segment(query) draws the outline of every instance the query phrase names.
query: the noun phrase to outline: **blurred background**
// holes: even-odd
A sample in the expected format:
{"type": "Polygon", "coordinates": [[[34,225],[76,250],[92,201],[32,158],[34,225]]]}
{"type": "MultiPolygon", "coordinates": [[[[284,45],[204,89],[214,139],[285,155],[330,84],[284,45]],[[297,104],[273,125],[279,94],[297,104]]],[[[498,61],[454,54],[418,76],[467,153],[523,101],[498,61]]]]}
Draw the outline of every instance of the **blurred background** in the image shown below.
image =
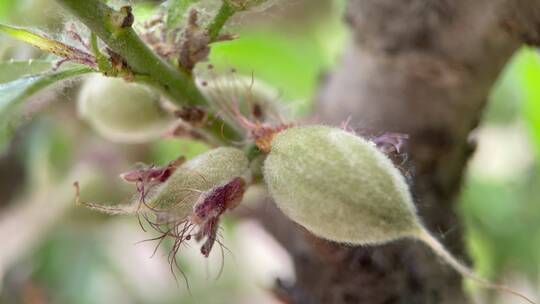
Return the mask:
{"type": "MultiPolygon", "coordinates": [[[[184,248],[177,257],[189,281],[189,291],[180,273],[176,282],[170,271],[166,256],[172,244],[163,244],[151,258],[156,242],[137,242],[157,236],[141,229],[135,217],[107,216],[74,205],[73,181],[80,180],[86,201],[125,203],[134,189],[118,180],[118,174],[131,168],[137,162],[164,164],[180,155],[192,157],[209,148],[202,144],[187,140],[165,139],[142,145],[120,145],[102,139],[77,117],[75,101],[80,81],[69,81],[39,94],[26,103],[22,124],[9,144],[3,146],[0,155],[0,303],[278,303],[269,292],[276,278],[294,280],[294,272],[288,255],[256,222],[237,216],[227,217],[224,223],[225,260],[217,249],[208,260],[201,257],[196,246],[184,248]],[[217,280],[222,262],[225,270],[217,280]]],[[[528,294],[540,296],[540,156],[540,55],[537,50],[525,48],[516,53],[493,89],[483,122],[473,135],[478,141],[478,148],[469,166],[458,208],[460,214],[467,231],[466,242],[477,271],[486,277],[511,283],[515,288],[528,294]]],[[[229,30],[241,34],[238,40],[216,44],[212,49],[209,62],[221,68],[235,67],[240,74],[251,75],[277,88],[286,107],[298,119],[309,114],[319,82],[338,60],[348,34],[341,17],[345,6],[342,0],[294,0],[276,1],[260,10],[239,14],[231,21],[229,30]]],[[[0,0],[0,22],[42,30],[62,39],[64,24],[71,18],[51,0],[0,0]]],[[[37,63],[48,56],[25,44],[0,35],[0,84],[50,68],[39,64],[21,65],[9,61],[34,59],[37,63]]],[[[163,1],[114,1],[119,5],[128,3],[134,5],[136,20],[146,20],[158,10],[163,1]]],[[[262,189],[252,189],[241,208],[249,208],[260,200],[262,189]]],[[[203,0],[201,5],[209,17],[214,11],[217,1],[203,0]]],[[[515,299],[493,294],[491,303],[512,303],[515,299]]],[[[450,230],[439,232],[442,236],[452,234],[450,230]]]]}

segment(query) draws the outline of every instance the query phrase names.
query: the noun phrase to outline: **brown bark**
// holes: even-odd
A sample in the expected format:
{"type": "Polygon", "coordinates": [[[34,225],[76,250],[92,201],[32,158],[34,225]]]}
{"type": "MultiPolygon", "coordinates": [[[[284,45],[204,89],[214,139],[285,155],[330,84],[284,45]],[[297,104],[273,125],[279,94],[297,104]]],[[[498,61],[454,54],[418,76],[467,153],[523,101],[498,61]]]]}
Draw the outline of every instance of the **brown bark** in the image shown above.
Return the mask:
{"type": "MultiPolygon", "coordinates": [[[[534,44],[540,43],[540,0],[402,0],[350,0],[345,18],[352,31],[353,37],[338,68],[326,77],[321,90],[316,116],[320,121],[337,125],[350,116],[353,126],[367,133],[399,132],[411,135],[408,153],[414,172],[413,189],[420,215],[431,232],[448,232],[442,241],[452,253],[464,258],[463,227],[455,213],[455,199],[459,191],[466,162],[474,148],[471,132],[477,126],[490,89],[504,65],[523,42],[534,44]]],[[[319,240],[286,219],[270,203],[265,207],[263,223],[289,251],[295,263],[297,281],[292,285],[278,284],[278,293],[290,303],[360,303],[377,304],[404,303],[468,303],[459,276],[442,263],[420,243],[408,239],[378,247],[350,247],[319,240]]]]}

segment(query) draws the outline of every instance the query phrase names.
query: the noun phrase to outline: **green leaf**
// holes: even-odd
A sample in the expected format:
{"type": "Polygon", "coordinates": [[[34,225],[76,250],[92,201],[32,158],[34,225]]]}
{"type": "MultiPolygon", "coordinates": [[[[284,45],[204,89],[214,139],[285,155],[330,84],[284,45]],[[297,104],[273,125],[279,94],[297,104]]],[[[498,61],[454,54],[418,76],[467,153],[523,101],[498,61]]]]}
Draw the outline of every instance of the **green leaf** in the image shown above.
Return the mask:
{"type": "Polygon", "coordinates": [[[514,72],[517,76],[517,81],[520,91],[520,97],[523,102],[523,115],[528,124],[535,143],[537,153],[540,153],[540,56],[537,50],[530,48],[523,48],[516,56],[513,61],[514,72]]]}
{"type": "Polygon", "coordinates": [[[179,26],[183,22],[185,14],[191,5],[195,4],[199,0],[169,0],[167,8],[168,8],[167,20],[166,24],[168,28],[173,28],[179,26]]]}
{"type": "Polygon", "coordinates": [[[50,38],[45,35],[33,32],[23,28],[15,27],[3,24],[0,23],[0,32],[8,35],[16,39],[27,43],[41,50],[55,55],[60,57],[81,63],[91,66],[95,66],[94,58],[89,54],[77,48],[56,40],[50,38]]]}
{"type": "Polygon", "coordinates": [[[35,93],[53,83],[72,77],[83,74],[93,72],[91,68],[80,66],[77,67],[30,76],[6,83],[0,84],[0,109],[0,118],[4,114],[7,109],[13,106],[34,94],[35,93]]]}
{"type": "Polygon", "coordinates": [[[0,31],[14,38],[19,40],[30,44],[42,50],[52,53],[60,53],[65,56],[66,49],[66,45],[64,44],[39,34],[33,32],[23,28],[15,27],[3,24],[0,24],[0,31]]]}
{"type": "Polygon", "coordinates": [[[26,61],[14,61],[0,62],[0,84],[9,82],[25,76],[26,76],[43,72],[51,68],[52,66],[50,61],[42,60],[30,60],[26,61]]]}
{"type": "Polygon", "coordinates": [[[18,116],[16,112],[17,106],[35,93],[48,86],[59,81],[76,76],[92,72],[92,69],[84,66],[78,66],[58,71],[54,71],[26,77],[6,83],[0,84],[0,152],[3,148],[11,136],[12,130],[17,121],[12,118],[18,116]]]}

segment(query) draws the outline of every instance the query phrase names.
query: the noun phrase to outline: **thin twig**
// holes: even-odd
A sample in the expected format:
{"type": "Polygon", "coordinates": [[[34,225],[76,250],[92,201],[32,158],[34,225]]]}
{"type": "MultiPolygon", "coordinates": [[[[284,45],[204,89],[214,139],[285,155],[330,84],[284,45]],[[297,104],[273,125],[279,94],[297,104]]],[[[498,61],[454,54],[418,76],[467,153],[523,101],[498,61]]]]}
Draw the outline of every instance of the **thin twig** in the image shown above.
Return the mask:
{"type": "Polygon", "coordinates": [[[222,4],[214,18],[208,27],[208,32],[211,42],[215,42],[218,38],[221,31],[225,24],[236,12],[234,8],[225,1],[222,1],[222,4]]]}

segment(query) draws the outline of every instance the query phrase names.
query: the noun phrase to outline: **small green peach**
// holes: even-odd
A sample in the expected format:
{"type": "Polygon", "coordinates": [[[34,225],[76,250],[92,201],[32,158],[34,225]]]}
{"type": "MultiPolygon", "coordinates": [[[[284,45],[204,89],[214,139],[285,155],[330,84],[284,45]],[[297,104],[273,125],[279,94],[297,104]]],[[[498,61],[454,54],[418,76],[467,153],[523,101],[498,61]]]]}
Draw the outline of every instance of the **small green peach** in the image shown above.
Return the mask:
{"type": "Polygon", "coordinates": [[[79,115],[84,119],[103,137],[114,142],[131,143],[140,143],[159,138],[170,126],[172,118],[160,105],[160,94],[152,88],[141,84],[129,83],[121,79],[105,77],[97,74],[86,79],[79,94],[77,101],[79,115]]]}

